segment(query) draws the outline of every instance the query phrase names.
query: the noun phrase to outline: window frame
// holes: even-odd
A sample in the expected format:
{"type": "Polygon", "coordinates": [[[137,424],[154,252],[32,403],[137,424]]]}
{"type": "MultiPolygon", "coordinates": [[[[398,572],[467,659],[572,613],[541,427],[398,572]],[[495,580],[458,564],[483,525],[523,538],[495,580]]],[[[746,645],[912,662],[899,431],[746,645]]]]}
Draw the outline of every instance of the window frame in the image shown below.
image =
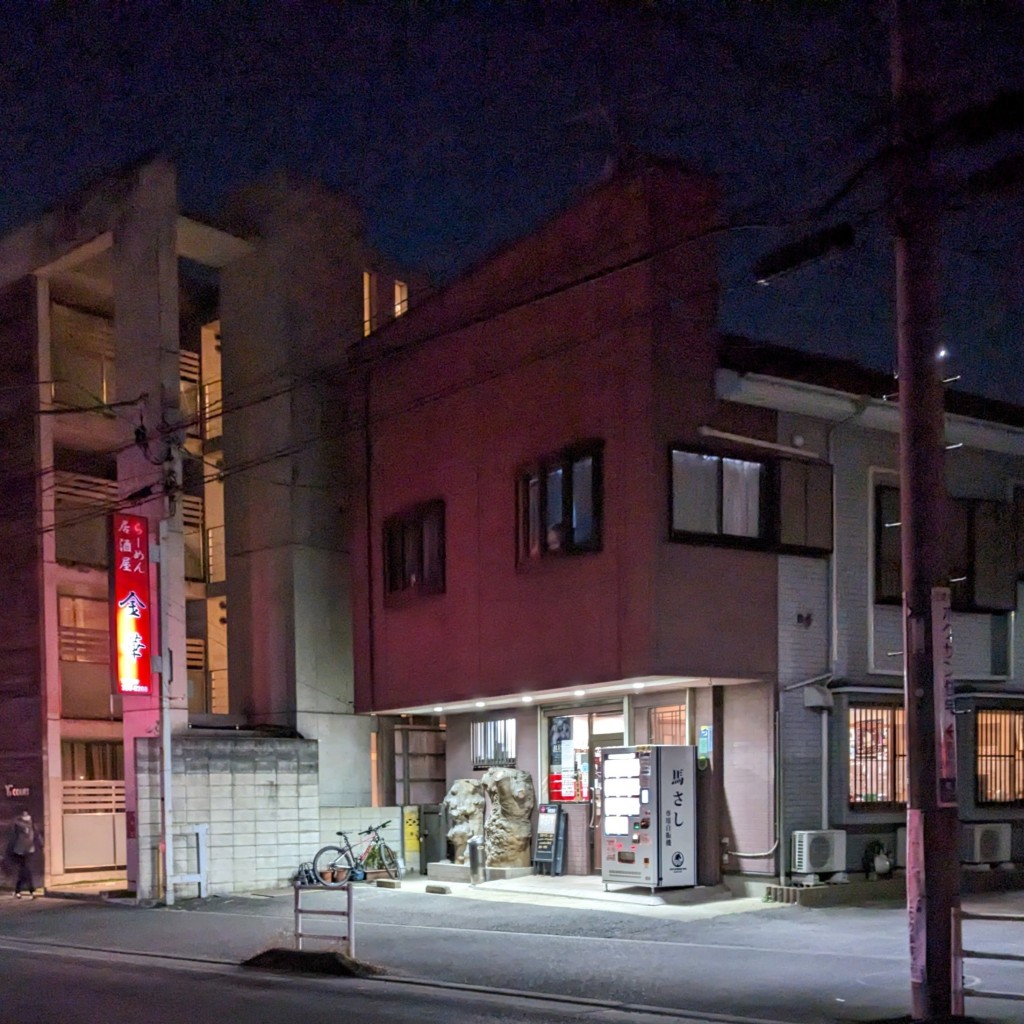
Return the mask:
{"type": "Polygon", "coordinates": [[[834,470],[830,463],[818,459],[751,454],[727,447],[702,447],[678,443],[669,445],[667,453],[667,506],[668,538],[670,542],[829,557],[834,549],[833,501],[834,497],[834,470]],[[676,528],[676,453],[717,460],[716,507],[716,528],[714,532],[676,528]],[[756,536],[723,532],[726,513],[724,471],[727,460],[760,467],[758,503],[758,531],[756,536]],[[827,479],[828,491],[823,497],[810,489],[815,475],[827,479]],[[794,532],[802,534],[804,541],[790,539],[794,532]]]}
{"type": "Polygon", "coordinates": [[[474,771],[486,770],[493,767],[515,768],[517,759],[517,738],[516,720],[514,716],[500,718],[490,717],[472,719],[470,723],[470,756],[474,771]],[[496,752],[499,748],[506,751],[505,756],[499,756],[496,752]]]}
{"type": "Polygon", "coordinates": [[[364,269],[362,273],[363,299],[363,337],[369,337],[377,328],[378,305],[377,298],[377,290],[378,286],[377,275],[375,271],[364,269]]]}
{"type": "Polygon", "coordinates": [[[400,602],[413,597],[443,594],[446,588],[446,513],[444,499],[437,498],[410,506],[384,520],[382,526],[382,558],[384,597],[387,603],[400,602]],[[428,536],[424,526],[433,523],[436,548],[431,552],[435,569],[428,579],[424,566],[428,563],[427,550],[428,536]],[[407,560],[410,540],[415,541],[418,532],[418,556],[411,564],[407,560]],[[399,545],[401,549],[401,567],[396,567],[395,558],[399,545]],[[401,584],[393,587],[393,582],[399,579],[400,574],[401,584]]]}
{"type": "MultiPolygon", "coordinates": [[[[952,609],[957,612],[1003,615],[1016,610],[1016,588],[1009,586],[1016,570],[1012,567],[1014,553],[1012,536],[1005,554],[1008,563],[1005,602],[978,600],[980,586],[993,581],[979,579],[979,537],[984,535],[986,515],[1006,518],[1008,528],[1012,528],[1013,505],[987,499],[956,497],[950,496],[946,543],[944,552],[952,609]]],[[[872,553],[873,601],[879,605],[894,605],[902,603],[902,580],[898,578],[896,590],[884,585],[884,574],[900,574],[902,561],[899,501],[900,488],[897,483],[876,481],[872,495],[874,548],[872,553]],[[882,504],[885,496],[895,496],[896,520],[891,520],[883,512],[882,504]],[[887,549],[892,549],[891,539],[896,538],[895,551],[887,556],[890,560],[884,567],[882,559],[887,549]],[[895,522],[895,526],[886,526],[886,521],[895,522]]]]}
{"type": "Polygon", "coordinates": [[[770,504],[768,500],[769,480],[769,461],[764,458],[748,458],[726,451],[719,451],[696,448],[683,445],[672,445],[669,449],[669,485],[668,490],[669,512],[669,534],[672,541],[688,543],[703,543],[725,546],[764,549],[770,544],[771,538],[769,516],[770,504]],[[675,453],[717,460],[716,505],[715,515],[717,527],[715,532],[679,529],[675,525],[675,453]],[[723,526],[726,510],[724,487],[724,465],[726,461],[735,461],[760,467],[758,502],[758,531],[756,535],[724,533],[723,526]]]}
{"type": "Polygon", "coordinates": [[[902,702],[881,700],[873,701],[854,701],[847,706],[846,721],[847,777],[845,802],[849,811],[860,813],[890,813],[904,810],[907,805],[908,783],[907,771],[908,759],[905,710],[902,702]],[[873,715],[890,719],[885,724],[888,730],[885,775],[891,784],[891,792],[886,799],[854,799],[855,775],[866,777],[868,772],[854,772],[857,762],[870,763],[866,755],[857,756],[853,750],[855,724],[868,725],[867,717],[873,715]],[[864,719],[857,724],[855,719],[864,719]]]}
{"type": "Polygon", "coordinates": [[[401,280],[396,279],[394,282],[394,299],[393,314],[396,319],[406,314],[409,309],[409,291],[408,284],[401,280]]]}
{"type": "Polygon", "coordinates": [[[983,707],[974,709],[974,799],[977,807],[992,808],[1024,808],[1024,709],[983,707]],[[1002,718],[1007,719],[1007,738],[1016,748],[1007,753],[982,753],[981,731],[984,725],[997,725],[1002,718]],[[1017,794],[1005,799],[994,799],[987,795],[983,796],[983,779],[991,778],[991,771],[982,770],[1000,766],[1005,762],[1007,766],[1005,773],[1017,794]]]}
{"type": "Polygon", "coordinates": [[[596,439],[574,444],[536,460],[519,469],[516,480],[516,536],[517,564],[528,565],[553,558],[600,552],[603,548],[604,506],[604,441],[596,439]],[[568,537],[563,529],[556,545],[551,538],[552,530],[571,520],[576,503],[574,467],[589,459],[591,463],[590,476],[590,505],[591,527],[589,537],[581,541],[576,539],[574,527],[568,537]],[[549,527],[545,511],[549,506],[549,480],[556,473],[561,473],[560,522],[549,527]]]}

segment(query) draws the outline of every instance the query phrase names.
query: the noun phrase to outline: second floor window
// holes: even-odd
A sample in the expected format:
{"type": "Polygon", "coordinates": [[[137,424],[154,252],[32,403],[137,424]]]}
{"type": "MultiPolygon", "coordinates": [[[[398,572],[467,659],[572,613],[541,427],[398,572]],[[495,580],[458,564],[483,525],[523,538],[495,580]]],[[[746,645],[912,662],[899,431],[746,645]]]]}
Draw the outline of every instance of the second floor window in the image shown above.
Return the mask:
{"type": "Polygon", "coordinates": [[[527,560],[548,556],[600,551],[601,545],[603,498],[602,469],[602,442],[589,442],[566,450],[541,460],[521,474],[518,482],[519,560],[527,560]]]}
{"type": "Polygon", "coordinates": [[[672,464],[672,534],[689,534],[756,539],[764,536],[764,509],[765,463],[674,449],[671,454],[672,464]]]}
{"type": "Polygon", "coordinates": [[[832,510],[832,468],[828,463],[807,459],[776,458],[748,459],[714,453],[672,448],[670,457],[671,539],[679,541],[800,551],[809,554],[827,554],[833,547],[832,510]]]}
{"type": "Polygon", "coordinates": [[[435,500],[416,506],[386,520],[384,524],[384,555],[385,591],[388,596],[401,593],[420,594],[444,593],[445,588],[445,508],[443,500],[435,500]]]}
{"type": "MultiPolygon", "coordinates": [[[[996,613],[1014,611],[1016,606],[1017,576],[1014,547],[1013,508],[1011,504],[979,499],[951,498],[948,504],[948,519],[944,535],[945,558],[953,607],[955,611],[996,613]]],[[[899,487],[883,484],[875,488],[874,555],[875,602],[880,603],[897,603],[902,600],[901,518],[899,487]]]]}

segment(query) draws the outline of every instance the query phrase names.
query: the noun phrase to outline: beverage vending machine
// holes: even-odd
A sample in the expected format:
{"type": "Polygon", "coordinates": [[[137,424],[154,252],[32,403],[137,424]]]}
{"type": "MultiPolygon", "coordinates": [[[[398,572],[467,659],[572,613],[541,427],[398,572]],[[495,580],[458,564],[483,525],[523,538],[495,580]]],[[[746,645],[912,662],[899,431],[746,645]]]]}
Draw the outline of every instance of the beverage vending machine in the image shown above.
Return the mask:
{"type": "Polygon", "coordinates": [[[599,794],[601,803],[601,874],[606,890],[609,884],[647,886],[651,889],[696,886],[696,747],[679,745],[640,745],[631,747],[603,748],[599,794]]]}

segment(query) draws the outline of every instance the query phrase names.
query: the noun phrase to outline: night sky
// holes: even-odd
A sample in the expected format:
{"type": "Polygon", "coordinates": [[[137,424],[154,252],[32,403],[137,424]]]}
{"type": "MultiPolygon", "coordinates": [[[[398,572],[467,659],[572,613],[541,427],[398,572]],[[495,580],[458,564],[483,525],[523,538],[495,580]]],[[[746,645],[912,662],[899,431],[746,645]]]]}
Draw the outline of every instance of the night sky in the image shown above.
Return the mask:
{"type": "MultiPolygon", "coordinates": [[[[286,2],[136,3],[38,3],[16,0],[0,12],[0,231],[30,219],[85,183],[155,150],[176,160],[185,210],[212,219],[235,188],[283,170],[350,192],[365,212],[371,241],[389,255],[444,281],[570,202],[624,145],[684,160],[719,177],[731,230],[722,238],[722,329],[893,368],[893,270],[882,173],[870,174],[825,220],[806,218],[889,139],[888,4],[866,0],[760,0],[599,3],[286,2]],[[854,219],[859,234],[853,248],[765,287],[755,285],[752,266],[764,250],[836,219],[854,219]]],[[[1024,230],[1021,189],[1013,196],[952,202],[944,218],[943,337],[965,390],[1024,402],[1021,337],[1024,329],[1024,230]]],[[[925,20],[939,115],[1024,85],[1024,4],[1020,0],[922,1],[913,5],[925,20]]],[[[978,150],[944,150],[940,167],[952,181],[1008,152],[1024,152],[1024,132],[1017,130],[978,150]]]]}

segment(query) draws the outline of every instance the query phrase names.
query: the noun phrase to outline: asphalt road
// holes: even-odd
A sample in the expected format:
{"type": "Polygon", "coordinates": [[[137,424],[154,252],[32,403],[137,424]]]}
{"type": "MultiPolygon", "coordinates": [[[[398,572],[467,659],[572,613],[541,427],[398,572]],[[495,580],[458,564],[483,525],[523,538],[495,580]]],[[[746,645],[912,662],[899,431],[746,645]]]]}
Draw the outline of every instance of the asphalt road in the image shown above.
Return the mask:
{"type": "MultiPolygon", "coordinates": [[[[782,1020],[802,1024],[887,1018],[909,1012],[909,974],[904,909],[897,905],[818,909],[779,907],[699,919],[680,914],[655,915],[514,902],[499,902],[365,888],[357,893],[357,957],[387,968],[389,978],[406,977],[494,989],[509,989],[602,1001],[610,1005],[654,1006],[694,1014],[782,1020]]],[[[235,963],[268,946],[291,944],[291,897],[270,898],[234,897],[193,902],[158,910],[49,900],[12,908],[6,903],[0,916],[0,943],[24,949],[24,943],[58,944],[235,963]]],[[[973,922],[968,924],[967,943],[1024,955],[1024,924],[973,922]]],[[[981,960],[968,966],[968,974],[987,989],[1023,991],[1020,966],[981,960]]],[[[1019,1024],[1024,1018],[1024,1004],[976,999],[967,1011],[988,1020],[1019,1024]]],[[[387,982],[337,982],[372,992],[387,982]]],[[[1000,911],[999,896],[985,899],[987,908],[1000,911]]],[[[494,1019],[533,1020],[529,1015],[494,1019]]],[[[547,1009],[539,1019],[556,1020],[547,1009]]]]}
{"type": "Polygon", "coordinates": [[[247,1024],[336,1024],[340,1021],[388,1022],[392,1024],[578,1024],[584,1020],[590,1024],[670,1024],[683,1018],[562,1003],[555,1000],[530,1000],[504,994],[345,979],[317,979],[252,973],[239,968],[170,965],[126,956],[87,957],[66,951],[7,951],[0,966],[0,1024],[94,1024],[98,1021],[139,1021],[148,1024],[222,1024],[226,1021],[241,1021],[247,1024]]]}

